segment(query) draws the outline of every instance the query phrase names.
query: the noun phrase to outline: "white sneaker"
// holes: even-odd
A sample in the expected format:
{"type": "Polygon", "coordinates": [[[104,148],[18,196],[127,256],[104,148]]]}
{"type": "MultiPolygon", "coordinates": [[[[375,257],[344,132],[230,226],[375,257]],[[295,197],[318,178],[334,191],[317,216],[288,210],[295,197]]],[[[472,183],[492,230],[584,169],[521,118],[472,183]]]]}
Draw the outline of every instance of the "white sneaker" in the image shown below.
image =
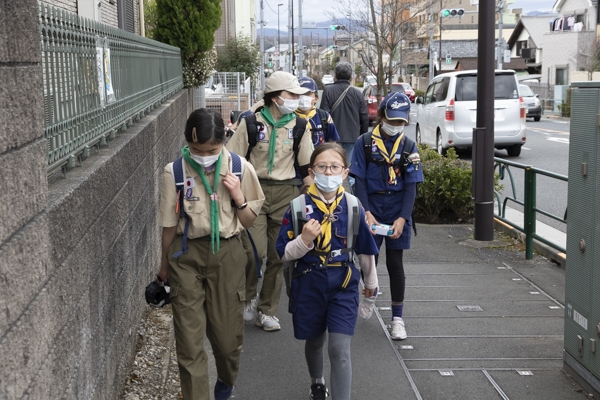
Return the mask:
{"type": "Polygon", "coordinates": [[[256,320],[255,325],[261,327],[266,331],[276,331],[281,329],[279,321],[275,316],[271,316],[263,314],[262,312],[258,312],[258,315],[256,320]]]}
{"type": "Polygon", "coordinates": [[[257,299],[257,295],[248,303],[248,302],[244,303],[246,304],[244,310],[243,317],[244,321],[248,322],[251,321],[256,318],[257,299]]]}
{"type": "Polygon", "coordinates": [[[391,331],[390,335],[392,340],[403,340],[407,338],[407,334],[405,328],[404,322],[402,318],[398,317],[393,317],[392,323],[391,326],[391,331]]]}

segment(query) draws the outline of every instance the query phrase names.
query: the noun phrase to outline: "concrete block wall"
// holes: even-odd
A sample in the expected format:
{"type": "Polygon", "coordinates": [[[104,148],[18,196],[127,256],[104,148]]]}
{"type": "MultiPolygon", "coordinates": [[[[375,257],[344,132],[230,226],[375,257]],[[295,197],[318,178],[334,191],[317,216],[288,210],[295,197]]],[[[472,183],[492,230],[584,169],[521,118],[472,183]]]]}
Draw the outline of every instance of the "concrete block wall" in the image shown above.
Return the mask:
{"type": "Polygon", "coordinates": [[[164,165],[177,157],[184,142],[183,133],[185,121],[191,110],[191,101],[188,91],[181,91],[86,160],[83,165],[70,171],[66,176],[46,177],[46,144],[43,131],[42,77],[37,19],[37,2],[33,0],[0,0],[0,106],[0,366],[0,399],[116,399],[127,376],[135,347],[137,326],[146,307],[142,292],[158,269],[160,252],[160,230],[157,219],[161,179],[164,165]]]}

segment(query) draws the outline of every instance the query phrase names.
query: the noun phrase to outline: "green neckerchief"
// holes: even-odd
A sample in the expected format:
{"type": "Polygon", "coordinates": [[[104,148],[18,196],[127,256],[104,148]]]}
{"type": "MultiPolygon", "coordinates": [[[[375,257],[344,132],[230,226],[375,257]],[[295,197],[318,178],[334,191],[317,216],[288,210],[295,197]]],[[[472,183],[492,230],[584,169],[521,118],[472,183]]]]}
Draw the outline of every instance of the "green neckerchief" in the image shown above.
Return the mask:
{"type": "Polygon", "coordinates": [[[268,124],[272,126],[272,130],[270,139],[269,148],[267,168],[271,175],[274,167],[274,156],[276,148],[276,142],[277,134],[276,130],[284,126],[291,121],[297,117],[294,113],[284,114],[276,123],[270,111],[269,107],[263,107],[260,113],[262,117],[268,124]]]}
{"type": "Polygon", "coordinates": [[[206,190],[210,197],[210,215],[211,233],[210,231],[212,252],[214,255],[220,250],[220,239],[218,201],[217,189],[220,175],[220,170],[222,159],[222,150],[221,152],[215,166],[214,188],[211,188],[203,167],[195,162],[190,155],[189,147],[185,146],[182,150],[182,155],[185,160],[200,176],[206,190]],[[216,252],[215,249],[215,241],[216,243],[216,252]]]}

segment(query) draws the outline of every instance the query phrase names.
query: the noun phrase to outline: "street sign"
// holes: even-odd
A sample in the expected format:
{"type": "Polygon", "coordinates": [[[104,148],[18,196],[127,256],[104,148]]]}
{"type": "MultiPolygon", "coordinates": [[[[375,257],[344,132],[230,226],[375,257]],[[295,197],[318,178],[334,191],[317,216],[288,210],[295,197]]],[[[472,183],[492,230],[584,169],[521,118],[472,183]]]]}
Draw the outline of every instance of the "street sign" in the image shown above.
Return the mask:
{"type": "Polygon", "coordinates": [[[276,57],[280,56],[280,55],[279,51],[274,51],[274,56],[276,57]]]}
{"type": "Polygon", "coordinates": [[[511,53],[510,50],[504,50],[504,57],[503,62],[505,63],[509,63],[511,60],[511,56],[510,58],[511,53]]]}

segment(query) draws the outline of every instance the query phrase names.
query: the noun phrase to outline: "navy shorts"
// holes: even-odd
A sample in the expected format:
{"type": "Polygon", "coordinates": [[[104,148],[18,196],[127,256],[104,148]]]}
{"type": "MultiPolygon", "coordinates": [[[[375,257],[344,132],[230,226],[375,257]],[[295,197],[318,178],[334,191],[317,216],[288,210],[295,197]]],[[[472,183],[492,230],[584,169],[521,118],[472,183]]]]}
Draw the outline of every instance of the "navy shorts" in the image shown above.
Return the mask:
{"type": "MultiPolygon", "coordinates": [[[[294,277],[292,284],[292,289],[290,301],[290,310],[293,314],[294,335],[296,339],[303,340],[311,339],[326,331],[353,336],[357,320],[357,313],[359,301],[359,290],[360,272],[351,264],[352,276],[345,290],[340,287],[346,278],[348,271],[348,267],[331,267],[327,269],[313,269],[307,273],[294,277]]],[[[301,271],[307,268],[301,265],[297,265],[295,272],[301,271]]]]}

